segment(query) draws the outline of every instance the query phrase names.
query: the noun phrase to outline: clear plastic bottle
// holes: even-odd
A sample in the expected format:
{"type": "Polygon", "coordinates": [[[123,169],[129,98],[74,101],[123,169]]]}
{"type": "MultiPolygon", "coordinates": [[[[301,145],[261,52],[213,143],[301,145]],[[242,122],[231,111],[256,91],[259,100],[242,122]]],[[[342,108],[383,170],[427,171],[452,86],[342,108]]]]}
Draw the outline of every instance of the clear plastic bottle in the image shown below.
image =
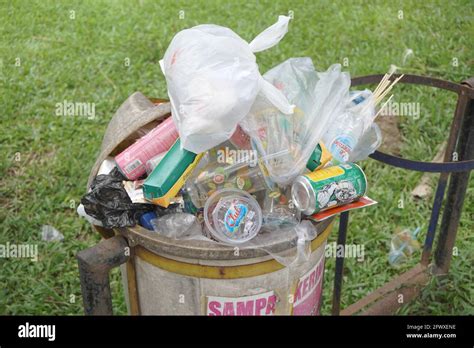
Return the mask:
{"type": "Polygon", "coordinates": [[[408,228],[402,231],[397,233],[392,237],[390,245],[390,252],[388,258],[390,264],[395,267],[399,267],[403,263],[417,250],[420,248],[420,244],[416,239],[419,232],[421,231],[419,227],[412,232],[408,228]]]}

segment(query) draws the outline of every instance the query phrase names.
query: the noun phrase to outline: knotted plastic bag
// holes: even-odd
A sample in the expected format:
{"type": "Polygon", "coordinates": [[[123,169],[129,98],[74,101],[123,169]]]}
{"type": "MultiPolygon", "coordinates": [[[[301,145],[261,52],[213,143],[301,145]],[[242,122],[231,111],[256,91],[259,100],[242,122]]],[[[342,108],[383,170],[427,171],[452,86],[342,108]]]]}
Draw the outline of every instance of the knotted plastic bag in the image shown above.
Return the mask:
{"type": "Polygon", "coordinates": [[[265,50],[275,45],[281,40],[288,30],[289,17],[279,16],[278,21],[258,35],[252,42],[248,43],[230,29],[215,25],[200,25],[177,33],[171,42],[160,64],[162,70],[166,78],[169,97],[171,102],[173,119],[178,128],[182,146],[187,150],[197,153],[203,152],[229,139],[235,130],[237,125],[248,113],[259,91],[277,108],[283,113],[292,114],[293,108],[282,93],[270,83],[263,79],[259,71],[254,53],[265,50]]]}

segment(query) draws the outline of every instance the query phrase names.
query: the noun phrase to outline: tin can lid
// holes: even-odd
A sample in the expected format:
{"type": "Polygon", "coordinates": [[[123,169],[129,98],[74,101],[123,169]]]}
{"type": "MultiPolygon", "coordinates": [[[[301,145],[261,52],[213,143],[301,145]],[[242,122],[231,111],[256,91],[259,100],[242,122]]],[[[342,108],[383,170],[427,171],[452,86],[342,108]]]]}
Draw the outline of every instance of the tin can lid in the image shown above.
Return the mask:
{"type": "Polygon", "coordinates": [[[303,176],[299,176],[294,182],[292,186],[291,193],[293,202],[298,210],[302,211],[305,214],[312,214],[315,209],[315,194],[310,184],[307,179],[303,176]]]}

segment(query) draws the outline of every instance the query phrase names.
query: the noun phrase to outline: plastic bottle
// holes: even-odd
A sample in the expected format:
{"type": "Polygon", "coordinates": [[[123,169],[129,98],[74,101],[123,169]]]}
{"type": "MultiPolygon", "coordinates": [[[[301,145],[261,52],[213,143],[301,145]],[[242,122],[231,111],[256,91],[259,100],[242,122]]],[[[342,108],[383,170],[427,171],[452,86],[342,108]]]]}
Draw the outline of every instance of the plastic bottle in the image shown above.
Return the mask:
{"type": "Polygon", "coordinates": [[[417,250],[420,248],[419,242],[416,239],[421,229],[418,226],[412,233],[408,228],[394,235],[391,240],[390,252],[388,258],[390,264],[395,267],[399,267],[403,263],[417,250]]]}

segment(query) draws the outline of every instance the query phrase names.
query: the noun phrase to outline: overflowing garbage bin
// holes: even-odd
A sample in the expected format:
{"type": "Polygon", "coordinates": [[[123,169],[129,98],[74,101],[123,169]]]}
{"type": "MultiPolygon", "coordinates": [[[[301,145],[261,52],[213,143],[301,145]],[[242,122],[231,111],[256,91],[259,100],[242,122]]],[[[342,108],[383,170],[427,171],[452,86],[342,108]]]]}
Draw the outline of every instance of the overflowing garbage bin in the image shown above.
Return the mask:
{"type": "MultiPolygon", "coordinates": [[[[376,204],[366,195],[368,184],[364,171],[356,162],[364,159],[380,145],[382,135],[374,122],[377,106],[396,83],[387,74],[375,90],[350,91],[350,77],[337,63],[324,72],[316,72],[310,57],[290,58],[261,76],[253,54],[278,44],[288,29],[289,18],[281,15],[277,22],[248,43],[229,29],[212,25],[203,25],[181,31],[174,37],[160,65],[166,78],[170,101],[149,99],[139,92],[132,94],[118,110],[108,125],[99,155],[89,177],[87,191],[77,212],[90,221],[105,238],[120,236],[119,248],[127,244],[125,257],[106,248],[100,249],[109,257],[99,269],[102,274],[108,265],[126,262],[122,269],[130,314],[263,315],[281,314],[314,315],[319,313],[324,271],[324,248],[334,220],[340,212],[376,204]]],[[[82,270],[88,267],[87,257],[95,257],[92,252],[82,254],[82,270]]],[[[92,287],[83,280],[83,289],[92,287]]]]}

